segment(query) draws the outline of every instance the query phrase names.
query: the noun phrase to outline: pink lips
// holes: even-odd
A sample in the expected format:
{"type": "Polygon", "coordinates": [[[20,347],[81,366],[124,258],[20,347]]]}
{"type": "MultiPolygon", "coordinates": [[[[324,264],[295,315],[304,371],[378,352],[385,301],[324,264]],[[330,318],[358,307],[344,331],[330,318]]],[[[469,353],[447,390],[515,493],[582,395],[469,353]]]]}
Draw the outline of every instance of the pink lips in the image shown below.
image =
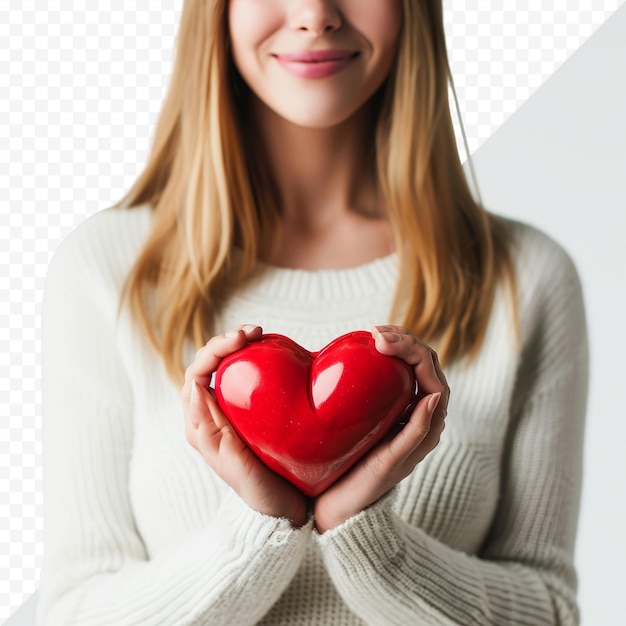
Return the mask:
{"type": "Polygon", "coordinates": [[[274,55],[281,67],[293,75],[302,78],[312,79],[325,78],[343,70],[354,61],[358,53],[346,50],[324,49],[326,50],[316,50],[304,51],[296,53],[287,53],[274,55]]]}

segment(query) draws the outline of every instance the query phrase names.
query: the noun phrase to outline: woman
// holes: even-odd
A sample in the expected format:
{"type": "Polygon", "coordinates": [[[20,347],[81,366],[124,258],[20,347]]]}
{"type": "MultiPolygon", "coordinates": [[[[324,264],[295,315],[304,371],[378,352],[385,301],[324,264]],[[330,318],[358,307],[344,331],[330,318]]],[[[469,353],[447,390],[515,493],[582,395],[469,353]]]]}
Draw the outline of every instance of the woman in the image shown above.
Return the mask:
{"type": "Polygon", "coordinates": [[[64,241],[51,263],[46,291],[43,338],[46,547],[39,618],[42,624],[573,624],[578,620],[573,552],[578,507],[587,371],[586,331],[580,284],[570,259],[554,242],[528,226],[494,217],[472,199],[456,150],[447,97],[449,73],[439,0],[187,0],[184,5],[175,69],[146,168],[121,204],[90,219],[64,241]],[[423,395],[402,431],[381,443],[320,496],[309,499],[258,461],[232,430],[208,387],[220,360],[269,332],[283,333],[313,351],[347,331],[371,328],[379,351],[411,363],[423,395]]]}

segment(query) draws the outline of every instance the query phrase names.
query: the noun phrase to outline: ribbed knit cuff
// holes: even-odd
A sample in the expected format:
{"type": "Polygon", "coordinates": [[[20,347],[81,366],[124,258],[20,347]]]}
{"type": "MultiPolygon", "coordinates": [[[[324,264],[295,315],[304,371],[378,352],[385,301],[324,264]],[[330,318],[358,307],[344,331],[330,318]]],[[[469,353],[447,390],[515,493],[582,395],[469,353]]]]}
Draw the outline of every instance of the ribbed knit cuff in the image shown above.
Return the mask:
{"type": "Polygon", "coordinates": [[[394,488],[370,506],[339,525],[321,534],[314,530],[313,534],[321,549],[324,550],[328,547],[339,542],[345,545],[348,551],[352,546],[360,552],[364,549],[365,545],[374,545],[383,552],[378,552],[378,559],[386,554],[395,555],[401,547],[394,528],[392,508],[398,492],[394,488]]]}
{"type": "Polygon", "coordinates": [[[257,548],[267,544],[274,546],[284,545],[289,539],[298,535],[305,535],[311,533],[313,526],[313,520],[310,516],[305,525],[299,528],[294,528],[289,519],[273,517],[257,511],[251,507],[232,490],[222,503],[223,515],[218,516],[221,520],[223,528],[236,544],[245,545],[257,548]]]}

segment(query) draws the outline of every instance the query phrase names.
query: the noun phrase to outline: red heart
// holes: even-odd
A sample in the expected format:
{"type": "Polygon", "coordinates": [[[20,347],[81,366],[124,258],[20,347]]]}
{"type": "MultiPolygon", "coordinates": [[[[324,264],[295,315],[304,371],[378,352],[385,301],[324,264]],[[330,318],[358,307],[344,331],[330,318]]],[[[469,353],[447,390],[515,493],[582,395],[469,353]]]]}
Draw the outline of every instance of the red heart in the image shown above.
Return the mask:
{"type": "Polygon", "coordinates": [[[309,496],[315,496],[325,490],[386,435],[399,418],[414,403],[416,383],[412,367],[399,358],[382,355],[376,350],[372,334],[357,330],[337,338],[316,354],[309,352],[287,337],[275,334],[267,335],[223,359],[217,368],[215,382],[216,397],[219,405],[239,435],[266,465],[284,477],[309,496]]]}

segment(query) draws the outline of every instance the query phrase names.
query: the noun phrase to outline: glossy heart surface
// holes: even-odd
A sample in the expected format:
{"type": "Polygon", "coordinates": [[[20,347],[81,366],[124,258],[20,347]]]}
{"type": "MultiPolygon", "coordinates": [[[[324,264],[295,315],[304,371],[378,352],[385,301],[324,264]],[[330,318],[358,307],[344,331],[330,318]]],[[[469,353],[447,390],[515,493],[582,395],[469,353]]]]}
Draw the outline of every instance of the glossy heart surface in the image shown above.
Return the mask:
{"type": "Polygon", "coordinates": [[[369,332],[355,331],[337,338],[317,353],[311,353],[284,335],[269,334],[224,358],[216,369],[215,390],[218,403],[239,435],[266,465],[310,496],[318,495],[334,482],[390,431],[392,427],[414,402],[416,390],[413,368],[399,358],[382,355],[376,350],[373,337],[369,332]]]}

